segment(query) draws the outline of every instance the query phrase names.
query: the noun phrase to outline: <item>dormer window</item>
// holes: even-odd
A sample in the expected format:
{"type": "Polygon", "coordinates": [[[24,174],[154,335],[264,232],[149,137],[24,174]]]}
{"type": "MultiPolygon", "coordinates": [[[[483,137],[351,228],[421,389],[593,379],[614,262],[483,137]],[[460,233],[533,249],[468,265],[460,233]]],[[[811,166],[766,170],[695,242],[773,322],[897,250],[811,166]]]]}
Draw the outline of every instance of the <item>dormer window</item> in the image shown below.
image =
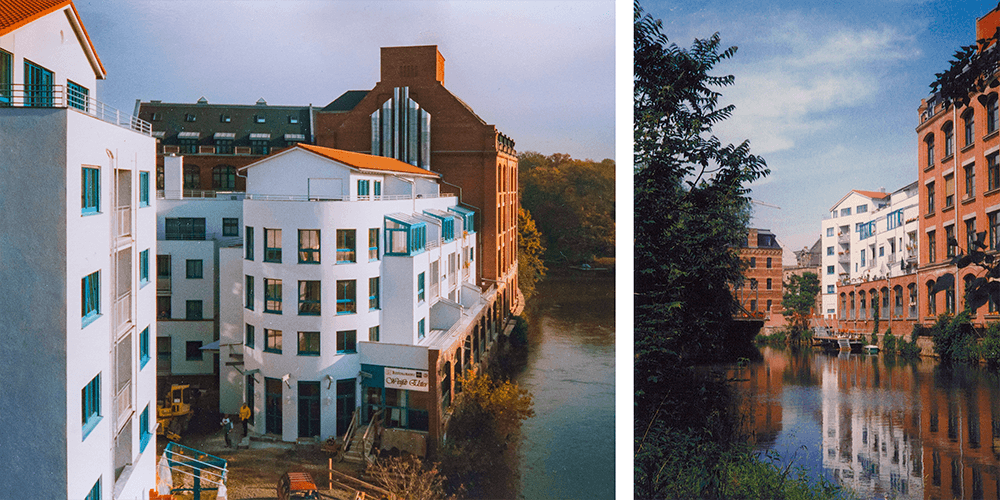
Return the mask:
{"type": "Polygon", "coordinates": [[[196,120],[196,116],[192,114],[188,113],[189,114],[185,114],[185,121],[188,122],[195,122],[196,120]]]}
{"type": "Polygon", "coordinates": [[[292,124],[298,124],[299,122],[299,118],[296,116],[289,116],[289,123],[292,124]]]}
{"type": "Polygon", "coordinates": [[[266,121],[265,117],[263,114],[259,114],[254,116],[254,122],[257,123],[265,123],[266,121]]]}
{"type": "Polygon", "coordinates": [[[231,115],[226,114],[222,114],[221,116],[220,114],[220,122],[223,123],[230,123],[231,121],[231,115]]]}

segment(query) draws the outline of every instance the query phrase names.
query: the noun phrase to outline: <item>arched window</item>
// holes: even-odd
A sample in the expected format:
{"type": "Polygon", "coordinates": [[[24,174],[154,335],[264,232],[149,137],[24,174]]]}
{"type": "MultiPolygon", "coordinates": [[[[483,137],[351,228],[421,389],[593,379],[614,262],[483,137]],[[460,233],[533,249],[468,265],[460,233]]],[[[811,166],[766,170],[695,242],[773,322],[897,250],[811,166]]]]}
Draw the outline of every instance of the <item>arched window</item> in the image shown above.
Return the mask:
{"type": "Polygon", "coordinates": [[[997,121],[1000,119],[1000,113],[998,113],[998,99],[996,93],[991,93],[986,99],[986,133],[991,134],[1000,129],[1000,122],[997,121]]]}
{"type": "Polygon", "coordinates": [[[909,303],[908,316],[915,319],[918,315],[918,297],[917,286],[914,282],[908,285],[909,303]]]}
{"type": "Polygon", "coordinates": [[[889,304],[890,303],[889,290],[887,287],[883,287],[880,291],[881,299],[881,310],[880,317],[884,319],[888,319],[890,317],[889,304]]]}
{"type": "Polygon", "coordinates": [[[950,120],[943,125],[942,130],[944,137],[944,157],[951,157],[954,153],[954,129],[953,124],[950,120]]]}
{"type": "Polygon", "coordinates": [[[897,317],[903,317],[904,310],[903,307],[904,300],[903,293],[903,289],[901,285],[897,285],[893,288],[894,302],[894,315],[897,317]]]}
{"type": "Polygon", "coordinates": [[[878,293],[876,289],[871,289],[869,293],[870,307],[870,319],[875,319],[876,316],[882,318],[881,314],[879,311],[879,297],[878,293]]]}
{"type": "Polygon", "coordinates": [[[961,304],[964,306],[966,305],[966,299],[968,291],[975,277],[972,273],[965,275],[963,279],[962,300],[961,304]]]}
{"type": "Polygon", "coordinates": [[[936,303],[934,289],[935,282],[933,280],[926,282],[927,304],[927,315],[932,316],[936,315],[936,303]]]}
{"type": "Polygon", "coordinates": [[[970,107],[967,111],[963,113],[962,117],[963,123],[964,147],[970,146],[974,143],[975,139],[974,109],[970,107]]]}
{"type": "Polygon", "coordinates": [[[847,294],[842,292],[840,295],[840,304],[839,319],[847,319],[847,294]]]}
{"type": "Polygon", "coordinates": [[[235,168],[231,166],[221,165],[213,168],[212,174],[213,182],[213,189],[218,190],[231,190],[235,189],[235,168]]]}
{"type": "Polygon", "coordinates": [[[864,291],[859,291],[859,314],[858,319],[864,320],[868,318],[867,313],[867,304],[866,295],[864,291]]]}
{"type": "Polygon", "coordinates": [[[850,318],[852,320],[856,318],[856,314],[855,293],[852,292],[849,294],[850,300],[849,320],[850,318]]]}
{"type": "Polygon", "coordinates": [[[934,134],[928,134],[924,139],[925,144],[925,148],[927,156],[927,167],[933,167],[935,162],[934,139],[934,134]]]}
{"type": "Polygon", "coordinates": [[[185,165],[183,172],[183,189],[188,190],[194,190],[201,189],[200,176],[200,168],[195,165],[185,165]]]}

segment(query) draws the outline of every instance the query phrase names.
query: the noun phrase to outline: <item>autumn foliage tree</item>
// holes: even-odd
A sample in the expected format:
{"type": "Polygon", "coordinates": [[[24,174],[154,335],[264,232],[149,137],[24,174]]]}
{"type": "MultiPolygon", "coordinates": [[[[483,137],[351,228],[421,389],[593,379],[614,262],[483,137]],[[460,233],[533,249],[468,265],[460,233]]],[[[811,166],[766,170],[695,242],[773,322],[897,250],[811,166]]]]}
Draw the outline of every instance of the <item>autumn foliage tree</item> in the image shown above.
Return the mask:
{"type": "Polygon", "coordinates": [[[555,154],[548,156],[535,152],[524,152],[519,155],[519,187],[521,205],[533,215],[542,237],[543,246],[548,249],[546,260],[550,262],[559,261],[588,262],[600,257],[614,257],[615,213],[615,162],[609,158],[599,162],[575,159],[566,154],[555,154]]]}
{"type": "Polygon", "coordinates": [[[518,212],[518,277],[519,289],[526,300],[534,295],[536,284],[545,276],[546,268],[543,259],[545,248],[542,242],[542,238],[530,213],[525,208],[521,207],[518,212]]]}
{"type": "Polygon", "coordinates": [[[456,497],[446,495],[444,489],[445,478],[439,474],[436,465],[432,464],[427,465],[415,457],[388,457],[377,459],[375,463],[369,466],[367,471],[374,479],[377,484],[399,498],[410,500],[448,500],[456,497]]]}
{"type": "Polygon", "coordinates": [[[447,441],[442,453],[441,469],[447,477],[448,492],[454,493],[461,487],[469,498],[507,498],[515,491],[518,478],[517,469],[517,446],[518,432],[524,420],[534,416],[532,395],[512,381],[498,381],[484,373],[479,373],[474,370],[461,379],[462,390],[456,397],[451,416],[447,426],[447,441]]]}

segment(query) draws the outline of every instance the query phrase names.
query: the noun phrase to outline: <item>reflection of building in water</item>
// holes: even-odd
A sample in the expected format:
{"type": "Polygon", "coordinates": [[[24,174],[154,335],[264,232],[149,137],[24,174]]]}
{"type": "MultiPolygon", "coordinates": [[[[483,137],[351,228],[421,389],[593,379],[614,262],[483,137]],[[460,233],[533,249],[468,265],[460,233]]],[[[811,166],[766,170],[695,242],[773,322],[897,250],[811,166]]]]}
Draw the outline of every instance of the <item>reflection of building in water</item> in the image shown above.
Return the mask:
{"type": "Polygon", "coordinates": [[[785,356],[776,356],[768,359],[762,364],[756,364],[733,373],[729,376],[742,381],[745,393],[761,396],[745,402],[744,407],[744,414],[748,417],[747,427],[753,435],[756,446],[769,448],[773,446],[776,438],[782,428],[783,409],[781,399],[784,384],[783,375],[787,370],[789,358],[785,356]]]}
{"type": "Polygon", "coordinates": [[[923,497],[923,484],[918,420],[906,417],[913,395],[913,375],[904,369],[887,370],[874,358],[842,355],[826,362],[821,374],[823,467],[842,485],[856,491],[910,497],[923,497]],[[873,391],[879,397],[872,397],[873,391]]]}
{"type": "Polygon", "coordinates": [[[964,369],[948,374],[939,369],[933,372],[929,369],[921,372],[919,390],[921,403],[920,416],[926,482],[929,495],[935,498],[998,498],[1000,475],[997,465],[1000,437],[1000,392],[994,383],[965,380],[988,376],[978,370],[964,369]]]}

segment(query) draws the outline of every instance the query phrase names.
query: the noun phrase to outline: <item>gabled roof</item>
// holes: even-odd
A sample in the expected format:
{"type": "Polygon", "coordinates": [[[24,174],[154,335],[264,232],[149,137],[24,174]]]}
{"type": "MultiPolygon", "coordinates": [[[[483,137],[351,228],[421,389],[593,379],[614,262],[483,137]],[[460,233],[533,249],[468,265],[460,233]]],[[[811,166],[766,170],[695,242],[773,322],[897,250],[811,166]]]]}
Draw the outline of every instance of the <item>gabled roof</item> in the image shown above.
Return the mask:
{"type": "Polygon", "coordinates": [[[890,198],[890,194],[883,192],[875,191],[855,190],[851,190],[839,200],[832,206],[831,205],[830,211],[834,210],[838,206],[846,200],[851,194],[856,193],[869,198],[878,200],[890,198]]]}
{"type": "Polygon", "coordinates": [[[72,13],[70,21],[93,68],[98,79],[105,79],[106,71],[99,57],[74,5],[71,0],[0,0],[0,36],[6,35],[47,15],[65,8],[69,7],[72,13]]]}
{"type": "Polygon", "coordinates": [[[352,90],[346,92],[320,110],[327,112],[345,112],[353,110],[357,105],[370,92],[365,90],[352,90]]]}
{"type": "MultiPolygon", "coordinates": [[[[376,171],[387,173],[401,173],[431,177],[441,177],[437,173],[417,167],[393,158],[371,155],[300,143],[292,147],[287,148],[276,153],[270,157],[286,154],[290,151],[301,149],[328,159],[342,163],[354,169],[376,171]]],[[[267,158],[240,168],[239,170],[244,170],[267,160],[267,158]]]]}

